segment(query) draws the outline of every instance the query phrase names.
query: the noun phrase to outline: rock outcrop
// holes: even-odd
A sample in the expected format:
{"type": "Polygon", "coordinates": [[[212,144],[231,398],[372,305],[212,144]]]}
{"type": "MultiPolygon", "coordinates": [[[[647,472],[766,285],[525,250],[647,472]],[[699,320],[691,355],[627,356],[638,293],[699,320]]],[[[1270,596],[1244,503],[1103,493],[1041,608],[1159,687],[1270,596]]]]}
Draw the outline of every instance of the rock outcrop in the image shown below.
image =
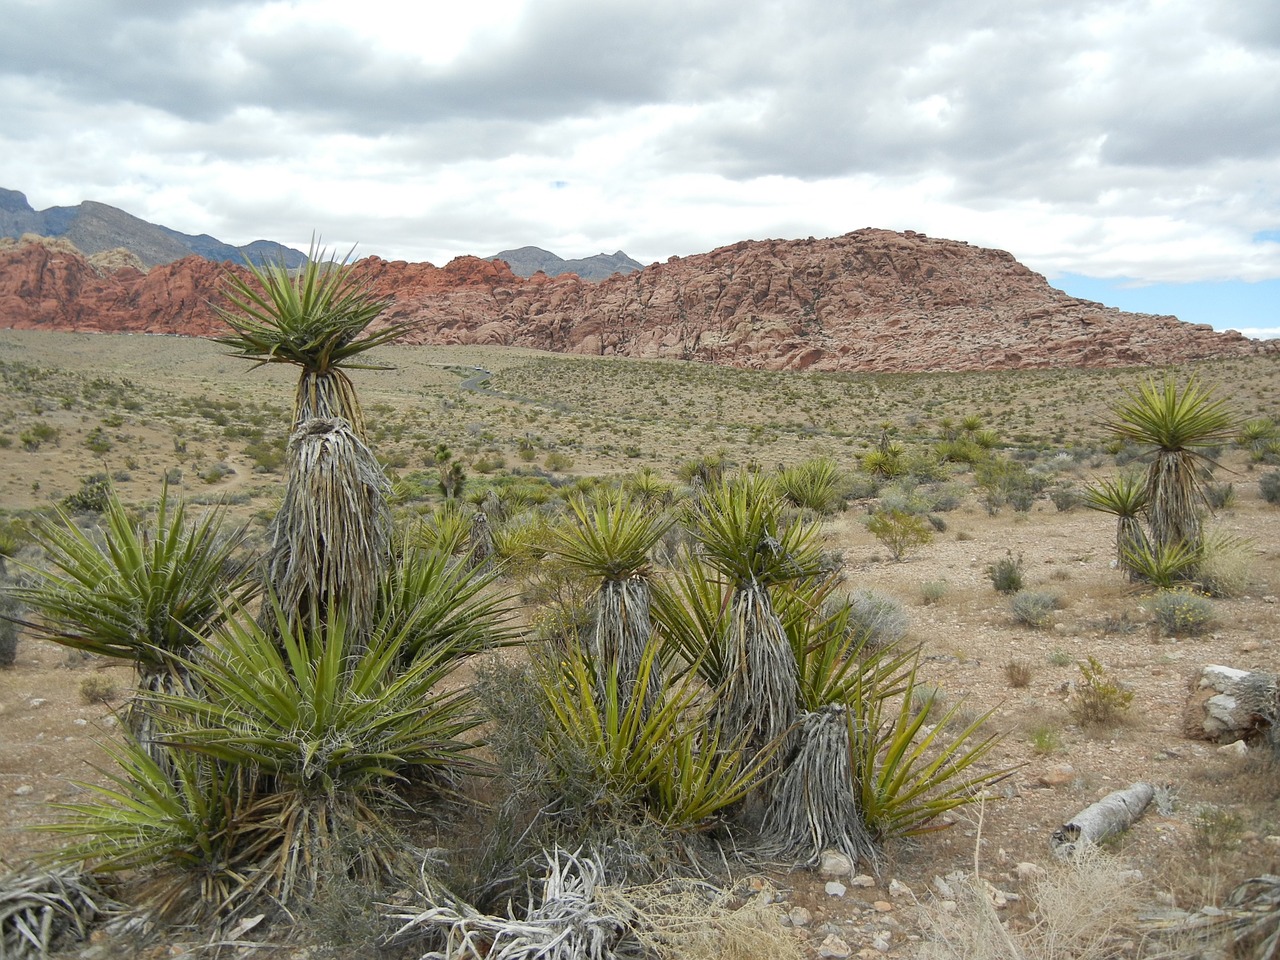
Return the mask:
{"type": "MultiPolygon", "coordinates": [[[[356,265],[378,291],[395,297],[386,319],[414,321],[411,342],[521,346],[568,353],[682,359],[754,368],[865,371],[970,370],[1163,364],[1274,351],[1278,345],[1179,321],[1175,317],[1128,313],[1070,297],[1006,253],[916,234],[866,229],[830,239],[747,241],[590,284],[573,275],[519,277],[504,263],[463,256],[442,267],[369,257],[356,265]]],[[[212,305],[227,267],[192,257],[143,273],[129,266],[101,275],[65,245],[0,243],[0,325],[12,327],[212,335],[222,329],[212,305]]]]}

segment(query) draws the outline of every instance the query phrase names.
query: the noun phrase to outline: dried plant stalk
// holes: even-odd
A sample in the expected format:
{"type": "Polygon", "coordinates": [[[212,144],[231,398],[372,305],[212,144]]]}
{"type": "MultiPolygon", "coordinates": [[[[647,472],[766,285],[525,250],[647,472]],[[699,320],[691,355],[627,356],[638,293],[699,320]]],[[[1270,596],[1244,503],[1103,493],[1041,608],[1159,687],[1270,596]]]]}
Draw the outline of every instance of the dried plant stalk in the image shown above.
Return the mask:
{"type": "MultiPolygon", "coordinates": [[[[648,580],[638,575],[624,580],[605,580],[596,596],[596,622],[591,651],[593,661],[597,666],[597,682],[602,685],[608,682],[608,671],[617,669],[619,709],[625,710],[633,697],[652,632],[650,616],[652,593],[648,580]]],[[[646,712],[656,702],[661,684],[660,664],[655,658],[649,668],[647,686],[643,694],[646,712]]]]}
{"type": "Polygon", "coordinates": [[[271,526],[266,579],[295,623],[298,617],[315,625],[326,621],[331,607],[342,609],[355,636],[366,637],[373,621],[378,585],[390,557],[391,523],[388,501],[389,484],[376,457],[344,419],[313,418],[304,422],[290,438],[288,449],[288,476],[283,503],[271,526]]]}
{"type": "MultiPolygon", "coordinates": [[[[754,581],[736,592],[732,601],[731,648],[732,664],[724,697],[723,719],[731,740],[744,743],[756,752],[769,744],[783,740],[795,722],[798,702],[798,670],[793,650],[765,587],[754,581]]],[[[785,745],[774,756],[779,759],[787,753],[785,745]]]]}

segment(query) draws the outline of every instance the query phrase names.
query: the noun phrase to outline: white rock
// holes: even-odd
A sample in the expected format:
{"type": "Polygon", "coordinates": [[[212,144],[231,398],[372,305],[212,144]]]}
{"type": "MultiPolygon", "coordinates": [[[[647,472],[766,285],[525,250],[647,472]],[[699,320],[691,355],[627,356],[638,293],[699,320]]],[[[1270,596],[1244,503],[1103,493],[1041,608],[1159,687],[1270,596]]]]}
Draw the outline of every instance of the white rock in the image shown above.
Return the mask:
{"type": "Polygon", "coordinates": [[[28,701],[28,707],[33,708],[38,708],[47,703],[47,698],[33,698],[28,701]]]}
{"type": "Polygon", "coordinates": [[[822,958],[830,958],[830,960],[843,960],[851,955],[852,951],[848,944],[838,936],[833,934],[826,937],[818,947],[818,956],[822,958]]]}
{"type": "Polygon", "coordinates": [[[1012,874],[1019,880],[1024,882],[1039,879],[1045,877],[1046,873],[1045,869],[1034,863],[1028,862],[1020,862],[1015,867],[1012,874]]]}
{"type": "Polygon", "coordinates": [[[1246,757],[1249,751],[1246,743],[1242,739],[1232,743],[1220,746],[1218,752],[1240,757],[1246,757]]]}
{"type": "Polygon", "coordinates": [[[875,886],[876,882],[872,876],[864,874],[860,874],[852,878],[850,882],[852,886],[860,888],[870,888],[875,886]]]}
{"type": "Polygon", "coordinates": [[[872,945],[875,950],[881,953],[888,953],[891,948],[891,935],[887,932],[883,932],[876,935],[873,940],[872,945]]]}
{"type": "Polygon", "coordinates": [[[828,881],[825,885],[825,891],[829,896],[838,897],[844,897],[847,891],[846,886],[838,881],[828,881]]]}
{"type": "Polygon", "coordinates": [[[14,789],[13,794],[16,796],[28,796],[34,792],[34,787],[29,784],[24,784],[14,789]]]}
{"type": "Polygon", "coordinates": [[[932,880],[932,887],[937,894],[944,899],[951,900],[955,900],[955,893],[953,888],[949,882],[940,876],[935,875],[932,880]]]}
{"type": "Polygon", "coordinates": [[[905,897],[912,897],[913,893],[910,887],[896,879],[890,881],[888,888],[889,895],[894,898],[905,897]]]}
{"type": "Polygon", "coordinates": [[[849,877],[853,871],[853,864],[848,856],[838,850],[826,850],[821,853],[819,872],[823,877],[849,877]]]}
{"type": "Polygon", "coordinates": [[[797,927],[807,927],[812,921],[812,914],[808,909],[802,906],[794,906],[788,914],[792,926],[797,927]]]}

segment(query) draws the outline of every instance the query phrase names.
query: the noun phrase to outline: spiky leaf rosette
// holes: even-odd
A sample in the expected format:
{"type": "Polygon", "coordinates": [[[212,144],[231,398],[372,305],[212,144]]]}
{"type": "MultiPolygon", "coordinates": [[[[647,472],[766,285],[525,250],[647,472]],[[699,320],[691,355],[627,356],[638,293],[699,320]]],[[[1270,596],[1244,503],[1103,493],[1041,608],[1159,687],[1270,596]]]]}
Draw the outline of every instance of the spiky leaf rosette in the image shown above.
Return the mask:
{"type": "Polygon", "coordinates": [[[1224,399],[1214,397],[1211,390],[1193,376],[1181,389],[1171,376],[1160,383],[1150,379],[1114,408],[1112,418],[1103,424],[1119,437],[1150,449],[1156,454],[1147,472],[1148,517],[1152,540],[1163,546],[1181,542],[1197,549],[1201,538],[1199,508],[1207,503],[1199,473],[1201,465],[1209,462],[1202,450],[1232,439],[1238,426],[1224,399]]]}
{"type": "Polygon", "coordinates": [[[1147,541],[1140,520],[1148,505],[1148,493],[1145,480],[1136,474],[1122,473],[1112,479],[1101,479],[1086,487],[1083,492],[1082,501],[1087,508],[1114,515],[1117,519],[1116,542],[1117,565],[1128,572],[1130,579],[1136,579],[1136,571],[1127,563],[1126,554],[1146,548],[1147,541]]]}
{"type": "Polygon", "coordinates": [[[858,741],[851,733],[852,711],[837,703],[805,714],[798,734],[796,750],[788,757],[767,805],[762,827],[766,845],[782,857],[793,858],[812,867],[826,849],[838,849],[856,863],[878,864],[880,855],[865,822],[853,773],[853,744],[858,741]]]}
{"type": "Polygon", "coordinates": [[[324,623],[331,610],[341,609],[355,637],[367,633],[373,621],[379,587],[390,557],[391,521],[388,503],[389,484],[378,460],[343,419],[314,419],[304,422],[291,436],[287,450],[288,474],[283,502],[270,527],[270,544],[266,560],[268,583],[294,622],[324,623]]]}
{"type": "Polygon", "coordinates": [[[711,689],[724,689],[734,663],[730,638],[732,617],[731,610],[732,587],[696,553],[681,550],[679,563],[671,573],[658,582],[651,609],[652,619],[662,639],[663,649],[676,670],[694,670],[711,689]]]}
{"type": "Polygon", "coordinates": [[[755,583],[767,586],[799,580],[816,575],[820,570],[816,545],[816,525],[802,523],[781,524],[783,502],[778,495],[776,486],[769,478],[756,474],[741,474],[711,486],[692,508],[691,521],[695,534],[702,546],[708,563],[739,588],[755,583]]]}
{"type": "Polygon", "coordinates": [[[778,754],[787,753],[784,742],[796,718],[799,695],[797,663],[788,638],[774,609],[767,590],[758,583],[738,590],[733,597],[730,635],[733,663],[722,698],[724,727],[732,739],[741,739],[752,750],[760,751],[772,744],[784,744],[778,754]]]}
{"type": "Polygon", "coordinates": [[[363,420],[354,389],[344,369],[378,369],[378,365],[352,363],[352,359],[407,332],[409,323],[392,324],[370,334],[366,329],[391,304],[391,298],[373,296],[368,279],[361,278],[348,264],[354,249],[339,262],[313,242],[305,265],[293,273],[280,263],[266,266],[249,265],[250,279],[229,270],[223,293],[227,305],[215,308],[233,332],[217,339],[238,355],[260,363],[292,363],[302,369],[295,398],[294,427],[307,419],[342,417],[363,437],[363,420]]]}

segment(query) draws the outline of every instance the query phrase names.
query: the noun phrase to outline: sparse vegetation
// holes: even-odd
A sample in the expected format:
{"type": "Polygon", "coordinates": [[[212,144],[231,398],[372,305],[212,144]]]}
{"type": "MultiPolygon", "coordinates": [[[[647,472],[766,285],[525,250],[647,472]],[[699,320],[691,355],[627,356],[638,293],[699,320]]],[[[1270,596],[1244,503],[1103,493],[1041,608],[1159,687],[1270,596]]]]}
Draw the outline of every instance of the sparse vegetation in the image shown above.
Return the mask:
{"type": "Polygon", "coordinates": [[[1069,709],[1073,719],[1083,727],[1112,727],[1126,719],[1134,697],[1133,691],[1115,679],[1096,658],[1090,656],[1079,664],[1081,679],[1069,704],[1069,709]]]}
{"type": "Polygon", "coordinates": [[[1049,626],[1053,623],[1054,613],[1061,607],[1061,598],[1056,594],[1048,592],[1023,589],[1010,596],[1010,609],[1014,618],[1017,622],[1031,627],[1042,628],[1049,626]]]}
{"type": "Polygon", "coordinates": [[[1022,590],[1024,585],[1023,568],[1023,559],[1021,555],[1015,556],[1011,553],[1007,553],[1005,557],[1001,558],[986,568],[987,575],[997,592],[1005,594],[1015,594],[1022,590]]]}
{"type": "Polygon", "coordinates": [[[1211,600],[1189,589],[1161,590],[1151,599],[1150,604],[1157,626],[1166,636],[1198,636],[1208,631],[1217,620],[1217,613],[1211,600]]]}

